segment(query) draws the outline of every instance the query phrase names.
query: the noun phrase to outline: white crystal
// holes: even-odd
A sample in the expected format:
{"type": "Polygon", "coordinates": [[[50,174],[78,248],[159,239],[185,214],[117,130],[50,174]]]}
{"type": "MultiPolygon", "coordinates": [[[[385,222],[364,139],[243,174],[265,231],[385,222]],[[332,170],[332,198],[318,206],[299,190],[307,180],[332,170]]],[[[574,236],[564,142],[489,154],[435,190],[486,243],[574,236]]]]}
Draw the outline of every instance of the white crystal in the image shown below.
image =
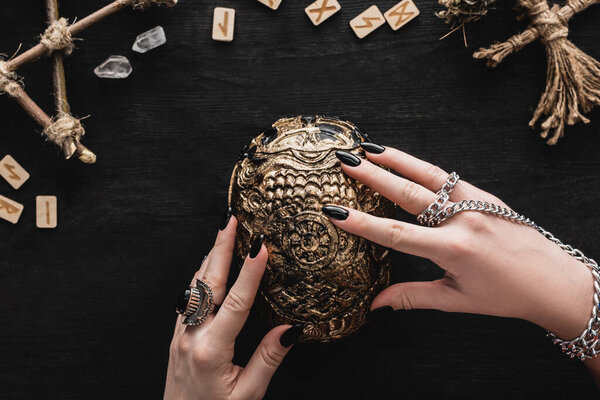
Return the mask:
{"type": "Polygon", "coordinates": [[[146,52],[162,45],[166,42],[166,38],[164,30],[161,26],[158,26],[141,34],[137,36],[132,48],[135,51],[139,53],[146,53],[146,52]]]}
{"type": "Polygon", "coordinates": [[[111,55],[111,56],[104,61],[104,62],[94,69],[94,73],[100,78],[121,79],[126,78],[130,75],[132,71],[132,67],[129,61],[126,57],[118,55],[111,55]]]}

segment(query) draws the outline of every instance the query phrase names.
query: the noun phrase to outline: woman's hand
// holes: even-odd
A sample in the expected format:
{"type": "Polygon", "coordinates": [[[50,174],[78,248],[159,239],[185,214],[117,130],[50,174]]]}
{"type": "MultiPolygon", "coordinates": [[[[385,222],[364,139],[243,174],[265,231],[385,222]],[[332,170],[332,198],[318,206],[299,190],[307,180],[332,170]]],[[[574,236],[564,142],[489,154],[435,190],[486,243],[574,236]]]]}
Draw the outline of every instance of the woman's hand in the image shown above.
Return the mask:
{"type": "Polygon", "coordinates": [[[218,312],[210,315],[200,326],[187,326],[182,324],[183,316],[178,317],[171,346],[164,399],[174,400],[197,399],[219,400],[224,399],[259,399],[263,397],[272,376],[291,346],[299,337],[303,329],[299,326],[282,325],[271,330],[264,338],[245,368],[233,364],[234,343],[248,316],[266,266],[268,255],[260,237],[256,239],[233,287],[226,297],[226,284],[234,247],[237,222],[232,216],[224,229],[219,232],[214,247],[205,260],[193,280],[200,279],[210,286],[213,292],[215,304],[222,304],[218,312]]]}
{"type": "MultiPolygon", "coordinates": [[[[451,312],[473,313],[525,319],[545,328],[562,338],[569,339],[579,336],[589,321],[593,304],[593,278],[588,268],[538,233],[535,229],[494,216],[470,211],[457,214],[438,227],[432,228],[390,219],[378,218],[356,210],[325,206],[324,211],[339,228],[395,250],[430,259],[446,271],[445,278],[430,282],[406,282],[393,285],[380,293],[373,301],[372,309],[388,305],[396,309],[428,308],[451,312]]],[[[367,143],[363,147],[372,163],[345,152],[337,152],[345,173],[377,191],[413,215],[418,215],[436,199],[436,193],[446,181],[448,174],[439,168],[395,149],[367,143]],[[398,171],[400,176],[391,173],[373,163],[398,171]]],[[[463,181],[459,181],[450,196],[451,203],[463,200],[481,200],[505,206],[498,198],[463,181]]]]}

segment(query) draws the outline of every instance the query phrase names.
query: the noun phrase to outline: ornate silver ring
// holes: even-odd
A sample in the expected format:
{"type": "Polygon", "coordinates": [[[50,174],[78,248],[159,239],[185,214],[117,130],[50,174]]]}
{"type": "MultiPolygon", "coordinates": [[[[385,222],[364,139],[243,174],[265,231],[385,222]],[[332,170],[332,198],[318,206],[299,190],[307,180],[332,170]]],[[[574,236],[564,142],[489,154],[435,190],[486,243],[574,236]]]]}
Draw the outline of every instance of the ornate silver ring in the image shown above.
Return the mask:
{"type": "Polygon", "coordinates": [[[198,325],[204,322],[208,316],[214,309],[214,297],[211,288],[203,281],[196,279],[196,286],[191,286],[182,293],[177,301],[176,312],[184,316],[183,324],[194,326],[198,325]]]}

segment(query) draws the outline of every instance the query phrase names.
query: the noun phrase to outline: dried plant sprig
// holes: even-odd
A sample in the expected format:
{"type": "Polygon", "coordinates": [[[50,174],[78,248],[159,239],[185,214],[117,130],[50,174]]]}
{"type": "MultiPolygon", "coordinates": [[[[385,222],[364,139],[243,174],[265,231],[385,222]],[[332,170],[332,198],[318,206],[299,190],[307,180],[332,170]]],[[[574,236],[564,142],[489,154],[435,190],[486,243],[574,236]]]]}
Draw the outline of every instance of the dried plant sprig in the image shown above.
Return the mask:
{"type": "Polygon", "coordinates": [[[565,125],[573,125],[579,122],[588,123],[589,121],[581,112],[586,113],[596,106],[600,106],[600,63],[579,49],[567,39],[569,19],[594,4],[600,4],[600,0],[570,0],[561,8],[555,4],[551,9],[546,0],[518,0],[518,6],[525,11],[531,20],[531,24],[525,31],[513,36],[503,43],[496,43],[488,48],[482,48],[473,54],[473,58],[488,59],[487,64],[492,67],[496,66],[507,56],[520,50],[528,44],[539,38],[546,48],[547,62],[547,81],[545,90],[529,124],[532,128],[542,115],[548,116],[541,125],[542,131],[540,135],[547,140],[548,145],[554,145],[564,134],[565,125]]]}
{"type": "Polygon", "coordinates": [[[132,5],[134,9],[140,9],[142,10],[149,7],[159,5],[164,5],[170,7],[171,7],[177,4],[178,0],[135,0],[132,5]]]}
{"type": "Polygon", "coordinates": [[[468,23],[479,19],[487,15],[496,0],[439,0],[439,4],[446,9],[436,12],[437,17],[443,20],[454,28],[462,26],[468,23]]]}

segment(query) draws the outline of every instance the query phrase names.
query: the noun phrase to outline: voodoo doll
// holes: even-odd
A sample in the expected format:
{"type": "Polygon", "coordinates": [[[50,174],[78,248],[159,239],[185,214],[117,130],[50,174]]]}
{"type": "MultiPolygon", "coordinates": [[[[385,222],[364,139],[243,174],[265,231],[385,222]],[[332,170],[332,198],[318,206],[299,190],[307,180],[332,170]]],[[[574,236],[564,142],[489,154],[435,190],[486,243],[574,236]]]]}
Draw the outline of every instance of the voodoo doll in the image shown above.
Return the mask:
{"type": "Polygon", "coordinates": [[[579,49],[568,38],[568,21],[576,14],[581,12],[591,5],[600,3],[600,0],[568,0],[563,7],[556,5],[549,6],[546,0],[517,0],[517,7],[529,16],[531,23],[525,31],[513,36],[503,43],[496,43],[487,48],[482,48],[473,54],[474,59],[487,59],[488,66],[495,67],[507,56],[520,50],[528,44],[538,39],[545,45],[548,66],[546,88],[529,124],[532,128],[543,114],[547,118],[541,125],[541,136],[546,139],[549,145],[554,145],[564,134],[565,124],[573,125],[579,122],[590,123],[582,113],[587,113],[600,103],[600,63],[579,49]]]}

